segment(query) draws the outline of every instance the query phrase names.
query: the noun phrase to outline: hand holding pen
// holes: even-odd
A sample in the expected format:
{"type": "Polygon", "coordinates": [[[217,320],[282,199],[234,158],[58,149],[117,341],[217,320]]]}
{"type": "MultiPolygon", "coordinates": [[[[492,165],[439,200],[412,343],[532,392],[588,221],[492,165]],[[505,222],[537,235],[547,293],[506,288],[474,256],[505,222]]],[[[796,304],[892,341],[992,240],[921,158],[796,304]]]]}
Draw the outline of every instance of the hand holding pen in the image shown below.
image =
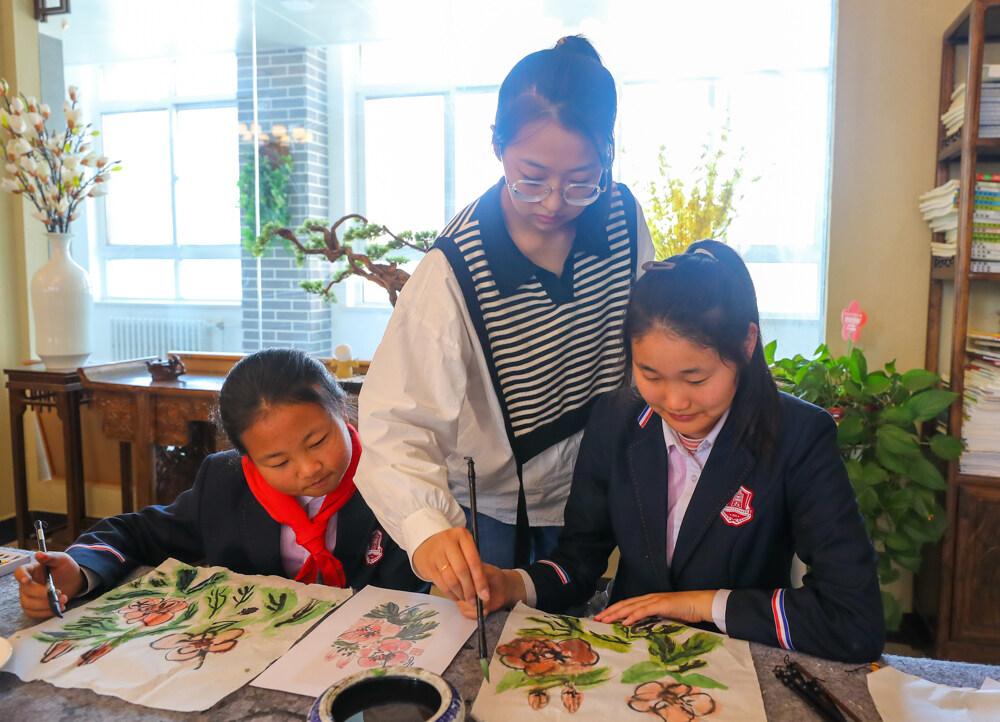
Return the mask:
{"type": "MultiPolygon", "coordinates": [[[[25,615],[34,619],[45,619],[57,614],[61,616],[69,600],[76,596],[84,586],[85,582],[81,569],[73,558],[63,552],[48,552],[43,550],[36,553],[31,561],[15,570],[14,575],[19,584],[19,601],[25,615]],[[52,582],[52,589],[49,588],[49,578],[52,582]]],[[[39,542],[45,537],[43,532],[39,542]]]]}

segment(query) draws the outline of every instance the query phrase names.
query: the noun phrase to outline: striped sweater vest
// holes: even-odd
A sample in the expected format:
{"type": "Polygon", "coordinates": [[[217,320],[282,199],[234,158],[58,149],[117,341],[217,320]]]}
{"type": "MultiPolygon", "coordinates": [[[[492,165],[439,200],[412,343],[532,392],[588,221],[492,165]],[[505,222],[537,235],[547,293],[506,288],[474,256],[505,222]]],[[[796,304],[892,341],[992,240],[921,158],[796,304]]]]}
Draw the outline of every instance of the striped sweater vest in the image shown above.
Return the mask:
{"type": "Polygon", "coordinates": [[[631,286],[636,274],[636,207],[634,197],[624,185],[614,185],[606,221],[607,243],[611,251],[603,258],[573,248],[566,264],[572,264],[573,298],[563,303],[554,302],[535,275],[505,297],[498,291],[484,247],[493,239],[484,236],[477,210],[486,195],[462,210],[447,226],[434,245],[445,253],[460,285],[488,367],[503,416],[509,440],[519,468],[536,455],[584,428],[593,399],[622,385],[624,369],[623,325],[631,286]]]}

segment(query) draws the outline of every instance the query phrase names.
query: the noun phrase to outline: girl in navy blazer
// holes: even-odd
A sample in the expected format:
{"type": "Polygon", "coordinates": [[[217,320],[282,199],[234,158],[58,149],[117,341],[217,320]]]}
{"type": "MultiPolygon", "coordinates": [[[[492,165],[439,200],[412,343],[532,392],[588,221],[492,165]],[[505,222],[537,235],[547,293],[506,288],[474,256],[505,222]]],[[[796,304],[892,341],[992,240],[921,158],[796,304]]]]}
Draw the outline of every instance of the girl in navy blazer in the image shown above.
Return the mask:
{"type": "MultiPolygon", "coordinates": [[[[524,570],[488,569],[490,610],[522,601],[552,612],[585,602],[593,593],[613,548],[619,547],[620,559],[609,605],[595,620],[631,624],[647,617],[667,617],[694,624],[711,624],[730,636],[846,661],[869,661],[881,655],[885,634],[875,552],[865,530],[838,448],[834,420],[822,409],[777,391],[762,352],[755,290],[745,265],[733,250],[715,241],[700,241],[670,260],[650,264],[633,289],[625,326],[633,386],[606,395],[596,404],[584,436],[565,513],[565,526],[555,553],[524,570]],[[802,587],[791,588],[791,559],[796,552],[808,568],[802,587]]],[[[464,614],[475,615],[474,606],[461,602],[464,614]]]]}
{"type": "Polygon", "coordinates": [[[354,473],[362,452],[356,431],[347,421],[345,393],[322,364],[296,349],[267,349],[243,358],[230,371],[220,391],[219,420],[235,449],[211,455],[202,464],[192,488],[182,493],[170,506],[152,505],[140,511],[104,519],[74,542],[65,553],[36,554],[36,560],[16,570],[22,609],[31,618],[51,617],[46,595],[45,570],[51,571],[63,607],[73,597],[96,593],[113,586],[139,565],[157,565],[168,557],[226,567],[239,573],[283,575],[303,582],[358,587],[368,584],[415,591],[425,586],[412,573],[407,556],[379,525],[354,485],[354,473]]]}

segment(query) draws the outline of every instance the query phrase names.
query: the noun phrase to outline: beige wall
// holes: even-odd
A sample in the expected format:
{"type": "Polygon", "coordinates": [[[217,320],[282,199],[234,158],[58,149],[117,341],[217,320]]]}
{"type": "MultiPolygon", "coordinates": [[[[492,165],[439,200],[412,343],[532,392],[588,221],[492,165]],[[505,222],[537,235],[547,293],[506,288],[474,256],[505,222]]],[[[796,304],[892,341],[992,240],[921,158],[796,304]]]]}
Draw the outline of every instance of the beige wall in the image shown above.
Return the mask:
{"type": "Polygon", "coordinates": [[[902,369],[924,365],[929,263],[929,233],[917,210],[917,197],[933,185],[934,175],[942,33],[969,0],[839,0],[829,253],[826,336],[834,349],[841,350],[839,311],[855,298],[870,317],[860,343],[875,364],[896,358],[902,369]]]}
{"type": "MultiPolygon", "coordinates": [[[[20,364],[29,354],[29,315],[27,297],[27,268],[34,268],[44,260],[45,248],[44,229],[28,215],[20,200],[3,193],[0,197],[0,310],[0,363],[4,368],[20,364]]],[[[28,94],[39,95],[39,79],[37,31],[30,0],[0,0],[0,76],[28,94]]],[[[5,388],[0,394],[0,519],[8,517],[14,512],[9,419],[7,394],[5,388]]]]}

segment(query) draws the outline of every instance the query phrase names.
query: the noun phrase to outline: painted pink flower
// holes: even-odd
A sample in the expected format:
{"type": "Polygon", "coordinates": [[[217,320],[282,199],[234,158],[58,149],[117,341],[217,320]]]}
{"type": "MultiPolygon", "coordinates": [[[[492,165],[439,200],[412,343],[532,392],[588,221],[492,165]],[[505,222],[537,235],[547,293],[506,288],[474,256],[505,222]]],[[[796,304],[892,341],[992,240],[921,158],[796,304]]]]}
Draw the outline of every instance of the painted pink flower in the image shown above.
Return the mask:
{"type": "Polygon", "coordinates": [[[583,693],[579,691],[576,687],[571,684],[567,684],[563,689],[561,693],[561,700],[566,710],[571,714],[578,711],[582,703],[583,697],[583,693]]]}
{"type": "Polygon", "coordinates": [[[230,629],[220,632],[212,632],[208,631],[198,634],[181,633],[169,634],[153,642],[151,648],[161,650],[170,650],[165,658],[170,661],[184,662],[199,657],[203,660],[210,653],[226,653],[235,647],[239,637],[244,634],[244,629],[230,629]]]}
{"type": "Polygon", "coordinates": [[[636,687],[633,694],[627,701],[629,707],[635,711],[648,713],[659,717],[666,722],[691,722],[696,719],[712,714],[717,708],[715,701],[709,694],[685,684],[667,684],[657,681],[652,681],[636,687]]]}
{"type": "Polygon", "coordinates": [[[537,711],[547,706],[550,699],[548,692],[544,689],[540,688],[533,688],[528,693],[528,704],[531,709],[537,711]]]}
{"type": "Polygon", "coordinates": [[[557,641],[541,637],[519,637],[505,644],[499,645],[496,651],[500,656],[503,664],[513,669],[519,669],[529,676],[543,676],[551,674],[573,674],[582,672],[597,663],[599,656],[587,641],[579,639],[572,639],[557,641]]]}
{"type": "Polygon", "coordinates": [[[376,647],[365,650],[365,654],[358,659],[359,666],[367,668],[373,667],[404,666],[412,663],[412,657],[409,650],[412,645],[408,640],[394,639],[383,639],[376,647]]]}
{"type": "Polygon", "coordinates": [[[402,628],[382,620],[370,621],[362,619],[353,626],[339,635],[337,639],[358,644],[363,644],[374,641],[380,638],[395,636],[402,628]]]}
{"type": "Polygon", "coordinates": [[[163,599],[154,597],[137,600],[119,610],[128,624],[141,623],[146,627],[155,626],[170,621],[175,615],[188,607],[188,602],[177,599],[163,599]]]}

